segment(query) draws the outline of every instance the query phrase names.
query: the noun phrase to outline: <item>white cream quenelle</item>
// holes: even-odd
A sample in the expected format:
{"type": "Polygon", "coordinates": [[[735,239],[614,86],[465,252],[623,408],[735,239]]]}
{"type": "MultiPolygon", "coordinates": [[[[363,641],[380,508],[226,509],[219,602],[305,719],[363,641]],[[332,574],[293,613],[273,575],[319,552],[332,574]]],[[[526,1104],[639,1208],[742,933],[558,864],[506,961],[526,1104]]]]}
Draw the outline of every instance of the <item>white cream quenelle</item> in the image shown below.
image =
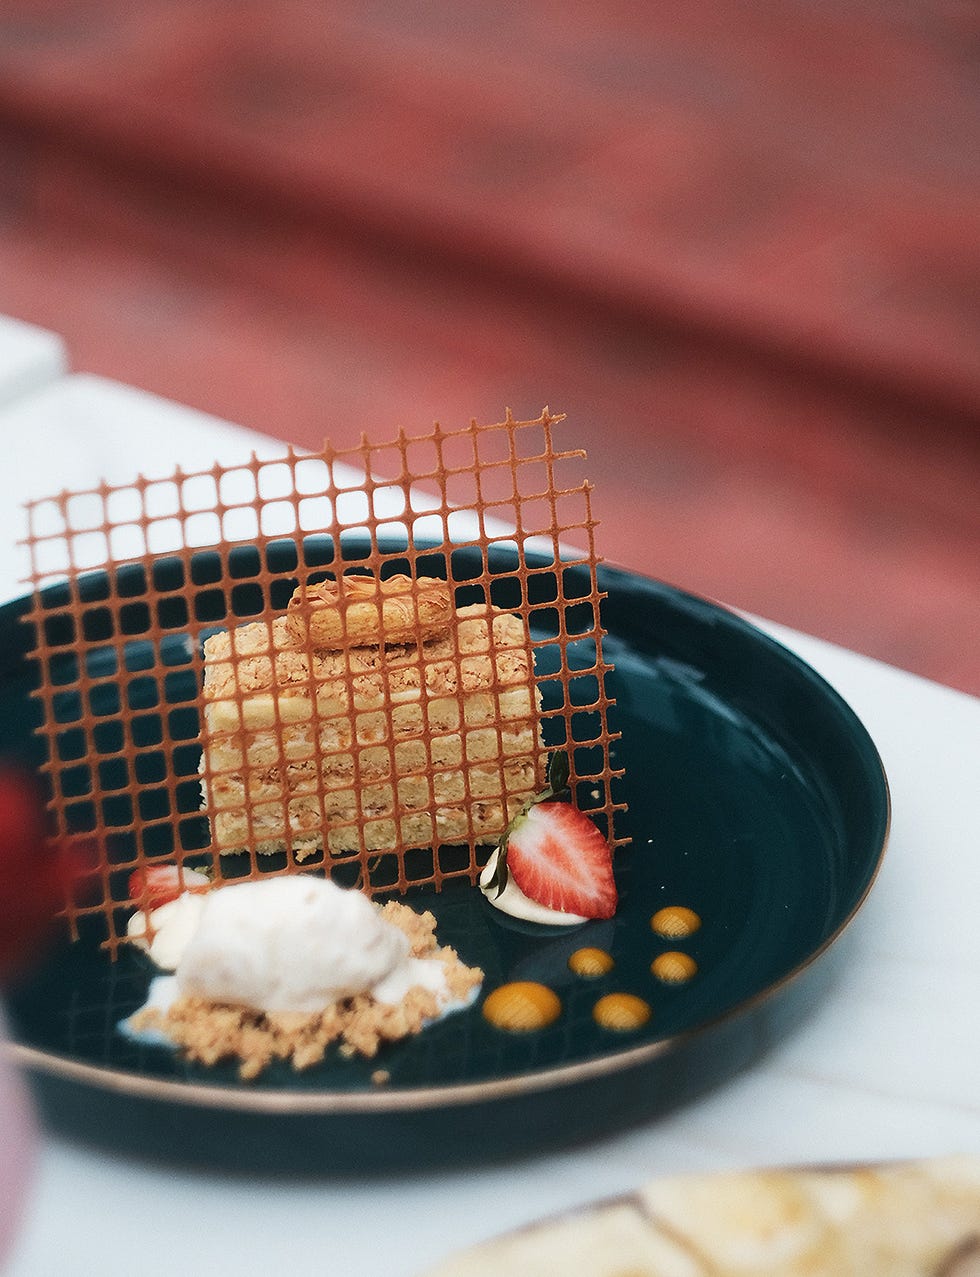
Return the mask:
{"type": "Polygon", "coordinates": [[[176,969],[179,993],[266,1011],[316,1012],[335,1002],[370,989],[408,959],[408,941],[404,934],[381,918],[378,911],[361,892],[343,890],[331,882],[304,875],[235,884],[207,894],[200,919],[176,969]]]}
{"type": "Polygon", "coordinates": [[[153,998],[162,1005],[179,996],[194,996],[213,1002],[240,1005],[257,1011],[315,1013],[344,999],[369,991],[376,1001],[397,1003],[413,985],[429,988],[443,1001],[448,995],[441,961],[410,956],[407,935],[387,921],[364,894],[306,874],[233,884],[202,894],[186,894],[152,912],[150,922],[155,935],[149,953],[159,967],[176,973],[161,980],[153,998]]]}

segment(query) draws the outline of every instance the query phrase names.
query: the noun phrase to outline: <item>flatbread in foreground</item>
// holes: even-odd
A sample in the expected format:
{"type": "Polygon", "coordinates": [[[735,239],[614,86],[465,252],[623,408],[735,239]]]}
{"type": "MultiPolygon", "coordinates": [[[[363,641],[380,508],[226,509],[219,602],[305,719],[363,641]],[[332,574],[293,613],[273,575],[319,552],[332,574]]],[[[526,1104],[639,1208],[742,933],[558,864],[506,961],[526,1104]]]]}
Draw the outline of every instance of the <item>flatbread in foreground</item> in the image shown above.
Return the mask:
{"type": "Polygon", "coordinates": [[[980,1276],[980,1158],[953,1157],[883,1166],[828,1170],[783,1170],[675,1177],[654,1181],[632,1195],[534,1225],[463,1252],[426,1273],[425,1277],[625,1277],[952,1277],[980,1276]]]}

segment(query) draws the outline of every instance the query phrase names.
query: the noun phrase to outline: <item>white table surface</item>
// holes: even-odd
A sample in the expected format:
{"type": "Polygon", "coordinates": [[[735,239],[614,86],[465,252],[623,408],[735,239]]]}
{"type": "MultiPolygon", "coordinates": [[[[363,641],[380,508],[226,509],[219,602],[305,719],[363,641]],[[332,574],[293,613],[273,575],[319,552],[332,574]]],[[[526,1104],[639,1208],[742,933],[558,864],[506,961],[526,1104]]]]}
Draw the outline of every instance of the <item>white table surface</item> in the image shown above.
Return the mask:
{"type": "Polygon", "coordinates": [[[0,408],[35,391],[63,375],[67,365],[66,349],[62,340],[57,334],[19,320],[0,315],[0,408]]]}
{"type": "MultiPolygon", "coordinates": [[[[552,1212],[627,1190],[658,1174],[764,1165],[980,1152],[980,925],[980,701],[796,632],[759,622],[821,672],[850,701],[880,748],[892,790],[893,818],[889,849],[878,882],[851,929],[848,963],[804,1024],[752,1069],[676,1113],[582,1148],[460,1173],[293,1180],[195,1172],[116,1158],[43,1132],[34,1184],[9,1272],[11,1277],[193,1274],[232,1271],[239,1277],[276,1272],[396,1277],[418,1274],[450,1251],[552,1212]]],[[[243,459],[250,450],[277,452],[282,446],[198,413],[95,378],[67,376],[0,412],[0,443],[8,460],[0,479],[0,585],[6,598],[18,591],[14,540],[23,533],[17,502],[108,478],[167,472],[176,464],[243,459]]]]}

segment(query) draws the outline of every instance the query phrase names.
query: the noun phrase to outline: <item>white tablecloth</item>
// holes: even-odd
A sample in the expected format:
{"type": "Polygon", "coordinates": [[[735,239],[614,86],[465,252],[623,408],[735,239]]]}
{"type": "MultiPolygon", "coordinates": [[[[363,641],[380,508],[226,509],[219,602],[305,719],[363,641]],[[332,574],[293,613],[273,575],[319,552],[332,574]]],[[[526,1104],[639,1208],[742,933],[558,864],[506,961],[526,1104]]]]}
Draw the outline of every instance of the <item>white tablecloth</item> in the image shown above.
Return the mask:
{"type": "Polygon", "coordinates": [[[57,335],[27,323],[0,315],[0,408],[41,388],[62,375],[66,371],[67,359],[64,343],[57,335]]]}
{"type": "MultiPolygon", "coordinates": [[[[115,1158],[44,1133],[33,1190],[9,1273],[13,1277],[193,1274],[230,1271],[241,1277],[270,1273],[410,1277],[450,1251],[554,1211],[630,1189],[657,1174],[762,1165],[980,1152],[980,929],[975,920],[980,881],[980,701],[804,635],[759,622],[821,672],[850,702],[877,742],[890,780],[894,809],[889,850],[876,886],[852,927],[849,963],[804,1025],[751,1070],[669,1117],[578,1149],[467,1172],[300,1180],[192,1172],[115,1158]]],[[[122,478],[282,447],[235,427],[100,379],[68,376],[21,397],[0,414],[0,444],[15,463],[3,470],[0,510],[0,581],[5,598],[17,592],[13,541],[22,534],[17,503],[26,497],[109,478],[122,478]]]]}

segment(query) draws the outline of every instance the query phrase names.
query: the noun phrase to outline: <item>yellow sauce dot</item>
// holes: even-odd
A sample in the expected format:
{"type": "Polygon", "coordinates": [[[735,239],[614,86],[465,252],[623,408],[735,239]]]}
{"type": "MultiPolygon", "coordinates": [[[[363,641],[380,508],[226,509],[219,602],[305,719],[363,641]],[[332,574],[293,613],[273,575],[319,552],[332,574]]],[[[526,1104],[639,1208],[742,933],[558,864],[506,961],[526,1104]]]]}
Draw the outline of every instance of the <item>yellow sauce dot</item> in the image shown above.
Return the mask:
{"type": "Polygon", "coordinates": [[[657,911],[650,920],[652,930],[663,937],[675,939],[689,936],[698,930],[701,925],[701,919],[697,913],[685,906],[670,906],[657,911]]]}
{"type": "Polygon", "coordinates": [[[637,996],[628,994],[609,994],[598,1001],[593,1010],[593,1018],[601,1027],[618,1031],[629,1031],[640,1027],[648,1021],[652,1013],[649,1004],[637,996]]]}
{"type": "Polygon", "coordinates": [[[585,947],[575,951],[568,960],[568,965],[572,972],[583,977],[594,978],[607,974],[614,967],[614,961],[609,953],[599,948],[585,947]]]}
{"type": "Polygon", "coordinates": [[[546,986],[536,982],[512,982],[499,987],[486,998],[482,1009],[485,1019],[496,1027],[511,1032],[527,1032],[541,1029],[554,1022],[561,1012],[561,1002],[557,995],[546,986]]]}
{"type": "Polygon", "coordinates": [[[697,972],[697,962],[687,954],[676,951],[667,951],[657,956],[651,964],[651,972],[658,979],[666,983],[683,983],[692,978],[697,972]]]}

